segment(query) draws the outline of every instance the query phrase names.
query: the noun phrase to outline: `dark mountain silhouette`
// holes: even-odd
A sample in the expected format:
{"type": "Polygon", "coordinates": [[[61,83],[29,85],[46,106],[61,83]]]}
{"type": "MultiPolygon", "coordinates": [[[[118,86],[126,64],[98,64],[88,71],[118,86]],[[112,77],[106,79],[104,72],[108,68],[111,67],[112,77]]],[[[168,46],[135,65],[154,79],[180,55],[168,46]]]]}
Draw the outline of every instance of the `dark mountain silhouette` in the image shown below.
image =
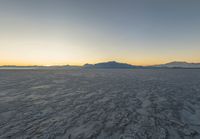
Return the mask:
{"type": "Polygon", "coordinates": [[[87,68],[127,68],[125,69],[133,68],[137,68],[141,66],[136,66],[125,63],[121,63],[114,61],[108,61],[110,62],[106,62],[94,64],[86,64],[82,67],[87,68]]]}

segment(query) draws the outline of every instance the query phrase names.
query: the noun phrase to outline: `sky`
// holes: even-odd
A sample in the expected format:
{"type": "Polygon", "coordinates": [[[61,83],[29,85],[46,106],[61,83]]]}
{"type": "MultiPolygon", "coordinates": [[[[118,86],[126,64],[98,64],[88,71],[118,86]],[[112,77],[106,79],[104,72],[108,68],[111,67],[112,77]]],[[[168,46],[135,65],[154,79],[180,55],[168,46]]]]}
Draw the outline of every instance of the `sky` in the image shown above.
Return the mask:
{"type": "Polygon", "coordinates": [[[68,64],[75,65],[82,65],[86,63],[94,63],[106,61],[116,61],[129,63],[135,65],[151,65],[165,63],[172,61],[200,62],[200,0],[0,0],[0,65],[64,65],[68,64]]]}

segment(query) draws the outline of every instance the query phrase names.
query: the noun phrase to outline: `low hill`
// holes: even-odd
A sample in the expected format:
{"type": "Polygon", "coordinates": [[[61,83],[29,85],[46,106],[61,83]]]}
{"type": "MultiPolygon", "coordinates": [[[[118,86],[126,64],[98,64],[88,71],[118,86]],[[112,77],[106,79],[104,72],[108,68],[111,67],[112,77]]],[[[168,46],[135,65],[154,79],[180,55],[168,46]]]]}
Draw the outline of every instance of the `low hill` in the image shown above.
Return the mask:
{"type": "Polygon", "coordinates": [[[174,68],[200,68],[200,63],[190,63],[182,61],[175,61],[173,62],[168,63],[164,64],[158,65],[155,67],[159,67],[174,68]]]}

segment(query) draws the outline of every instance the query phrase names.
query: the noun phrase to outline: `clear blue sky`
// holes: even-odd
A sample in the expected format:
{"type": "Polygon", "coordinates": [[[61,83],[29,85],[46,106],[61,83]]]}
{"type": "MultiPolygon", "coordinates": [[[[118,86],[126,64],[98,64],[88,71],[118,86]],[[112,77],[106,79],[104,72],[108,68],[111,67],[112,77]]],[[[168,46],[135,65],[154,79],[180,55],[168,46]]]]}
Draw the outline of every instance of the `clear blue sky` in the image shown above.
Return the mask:
{"type": "Polygon", "coordinates": [[[139,65],[149,65],[163,63],[176,60],[192,62],[200,62],[200,0],[1,0],[0,3],[0,65],[38,65],[71,64],[80,65],[86,63],[97,63],[95,62],[114,60],[139,65]]]}

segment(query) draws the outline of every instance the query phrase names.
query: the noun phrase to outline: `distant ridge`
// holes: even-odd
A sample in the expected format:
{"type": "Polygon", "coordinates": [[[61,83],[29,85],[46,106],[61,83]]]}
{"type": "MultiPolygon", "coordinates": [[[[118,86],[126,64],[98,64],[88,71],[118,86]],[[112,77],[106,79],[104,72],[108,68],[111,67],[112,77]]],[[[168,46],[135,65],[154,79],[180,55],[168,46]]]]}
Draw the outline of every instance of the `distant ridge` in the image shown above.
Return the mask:
{"type": "Polygon", "coordinates": [[[4,66],[0,66],[0,69],[77,69],[82,67],[83,66],[79,66],[65,65],[61,65],[47,66],[36,66],[38,65],[32,66],[22,66],[10,65],[6,65],[4,66]]]}
{"type": "Polygon", "coordinates": [[[127,69],[140,67],[141,66],[136,66],[125,63],[121,63],[114,61],[108,61],[110,62],[105,62],[94,64],[86,64],[82,67],[87,68],[122,68],[125,69],[123,68],[127,69]]]}
{"type": "Polygon", "coordinates": [[[200,63],[190,63],[183,61],[172,61],[174,62],[170,62],[165,64],[158,65],[155,67],[160,67],[175,68],[200,68],[200,63]]]}
{"type": "Polygon", "coordinates": [[[104,62],[93,64],[86,64],[82,66],[63,65],[45,66],[20,66],[12,65],[0,66],[0,69],[79,69],[83,68],[90,69],[96,69],[100,68],[105,69],[133,69],[138,68],[149,69],[166,68],[200,68],[200,63],[190,63],[183,61],[175,61],[164,64],[148,66],[138,66],[125,63],[122,63],[114,61],[107,61],[109,62],[104,62]]]}

